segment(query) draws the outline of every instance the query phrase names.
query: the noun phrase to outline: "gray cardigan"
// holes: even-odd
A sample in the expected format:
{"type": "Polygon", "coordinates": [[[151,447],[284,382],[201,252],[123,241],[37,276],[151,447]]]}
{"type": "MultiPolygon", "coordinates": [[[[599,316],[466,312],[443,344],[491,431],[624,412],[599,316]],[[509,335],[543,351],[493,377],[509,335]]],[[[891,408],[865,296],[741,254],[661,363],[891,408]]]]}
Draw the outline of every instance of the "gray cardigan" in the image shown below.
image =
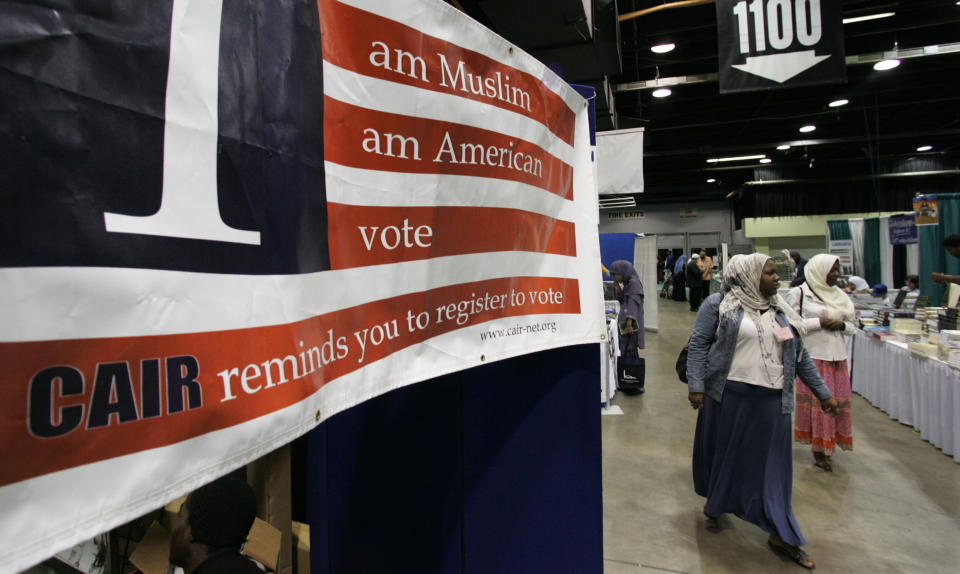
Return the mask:
{"type": "MultiPolygon", "coordinates": [[[[744,313],[742,308],[727,313],[722,319],[718,331],[719,308],[723,293],[716,293],[707,298],[700,308],[689,343],[687,365],[688,388],[691,393],[703,393],[717,401],[721,401],[724,387],[731,365],[741,321],[744,313]]],[[[811,390],[818,399],[823,400],[832,396],[794,328],[794,338],[782,343],[784,378],[784,385],[782,395],[782,413],[787,414],[794,411],[794,381],[797,375],[811,390]]],[[[782,311],[776,310],[776,321],[782,326],[790,326],[782,311]]]]}

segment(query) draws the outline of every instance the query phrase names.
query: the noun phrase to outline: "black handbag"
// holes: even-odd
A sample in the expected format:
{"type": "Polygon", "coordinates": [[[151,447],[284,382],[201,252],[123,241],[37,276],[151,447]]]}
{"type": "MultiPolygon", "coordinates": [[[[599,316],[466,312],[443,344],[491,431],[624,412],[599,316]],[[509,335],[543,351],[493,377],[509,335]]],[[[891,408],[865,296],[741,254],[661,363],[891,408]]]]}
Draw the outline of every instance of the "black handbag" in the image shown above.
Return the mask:
{"type": "Polygon", "coordinates": [[[640,357],[619,356],[617,362],[617,389],[627,395],[636,395],[644,392],[645,374],[645,359],[640,357]]]}
{"type": "Polygon", "coordinates": [[[689,342],[682,348],[675,365],[675,370],[680,381],[684,384],[688,384],[687,373],[687,364],[689,342]]]}

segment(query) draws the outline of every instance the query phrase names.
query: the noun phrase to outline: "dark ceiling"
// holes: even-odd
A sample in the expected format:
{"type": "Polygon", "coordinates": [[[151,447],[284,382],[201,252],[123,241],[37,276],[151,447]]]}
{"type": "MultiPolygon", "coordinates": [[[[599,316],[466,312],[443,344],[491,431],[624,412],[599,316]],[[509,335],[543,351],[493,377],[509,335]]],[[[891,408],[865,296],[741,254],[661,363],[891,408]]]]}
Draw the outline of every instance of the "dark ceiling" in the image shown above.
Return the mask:
{"type": "Polygon", "coordinates": [[[635,197],[638,202],[716,199],[762,185],[771,187],[804,181],[814,186],[826,182],[866,182],[903,177],[906,172],[925,172],[919,177],[956,180],[960,156],[960,9],[957,0],[842,1],[843,18],[894,11],[892,17],[843,25],[847,65],[847,83],[719,94],[716,4],[650,0],[593,0],[589,19],[582,0],[449,0],[464,11],[556,70],[568,82],[593,84],[598,90],[598,130],[646,128],[644,157],[645,193],[635,197]],[[765,154],[774,161],[764,166],[753,161],[707,164],[708,157],[765,154]],[[875,71],[871,65],[895,49],[902,63],[892,71],[875,71]],[[619,22],[617,16],[665,4],[687,4],[619,22]],[[649,47],[666,41],[676,44],[675,51],[655,55],[649,47]],[[651,91],[667,83],[673,93],[665,98],[654,98],[651,91]],[[806,123],[818,126],[815,132],[802,135],[797,129],[806,123]],[[826,104],[841,97],[850,100],[846,106],[831,108],[826,104]],[[917,152],[920,145],[933,145],[932,151],[917,152]],[[781,144],[791,144],[790,150],[775,150],[781,144]]]}

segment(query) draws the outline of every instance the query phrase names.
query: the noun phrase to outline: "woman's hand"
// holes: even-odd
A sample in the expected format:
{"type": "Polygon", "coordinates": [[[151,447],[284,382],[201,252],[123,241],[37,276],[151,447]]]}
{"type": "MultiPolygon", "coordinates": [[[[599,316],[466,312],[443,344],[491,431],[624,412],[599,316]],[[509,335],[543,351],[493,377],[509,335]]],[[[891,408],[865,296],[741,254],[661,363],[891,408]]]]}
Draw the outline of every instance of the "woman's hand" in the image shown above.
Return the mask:
{"type": "Polygon", "coordinates": [[[840,320],[824,317],[820,317],[820,324],[821,328],[828,330],[844,330],[844,324],[842,320],[840,320]]]}
{"type": "Polygon", "coordinates": [[[689,392],[688,395],[688,399],[692,408],[696,410],[702,410],[703,407],[704,393],[700,392],[700,393],[689,392]]]}
{"type": "Polygon", "coordinates": [[[946,275],[942,273],[934,272],[931,275],[931,281],[935,283],[942,284],[946,284],[946,275]]]}
{"type": "Polygon", "coordinates": [[[821,409],[825,412],[831,414],[831,416],[837,415],[838,411],[838,403],[835,398],[831,397],[826,399],[821,400],[821,409]]]}

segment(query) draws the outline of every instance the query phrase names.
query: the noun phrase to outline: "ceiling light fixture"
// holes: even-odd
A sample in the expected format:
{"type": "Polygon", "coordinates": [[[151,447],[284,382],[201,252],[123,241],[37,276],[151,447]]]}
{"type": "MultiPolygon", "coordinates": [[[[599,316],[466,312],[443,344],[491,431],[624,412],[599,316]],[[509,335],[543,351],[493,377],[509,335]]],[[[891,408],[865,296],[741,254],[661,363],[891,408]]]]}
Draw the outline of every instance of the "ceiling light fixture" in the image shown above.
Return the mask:
{"type": "Polygon", "coordinates": [[[814,125],[806,125],[799,128],[799,132],[803,133],[807,133],[812,132],[816,130],[816,126],[814,125]]]}
{"type": "Polygon", "coordinates": [[[765,154],[755,154],[757,155],[740,156],[732,157],[714,158],[706,159],[707,163],[729,162],[734,161],[741,161],[761,159],[766,157],[765,154]]]}
{"type": "Polygon", "coordinates": [[[895,12],[886,12],[884,13],[880,13],[868,15],[854,17],[848,18],[844,18],[842,21],[843,24],[848,24],[879,19],[895,16],[895,12]]]}
{"type": "Polygon", "coordinates": [[[764,158],[759,160],[761,164],[767,164],[772,162],[772,159],[768,158],[764,158]]]}
{"type": "Polygon", "coordinates": [[[933,145],[925,145],[917,148],[916,147],[916,151],[921,152],[929,151],[933,149],[933,145]]]}
{"type": "Polygon", "coordinates": [[[715,183],[716,181],[716,179],[712,178],[710,178],[705,181],[708,183],[715,183]]]}
{"type": "Polygon", "coordinates": [[[671,95],[672,91],[668,88],[661,88],[652,92],[652,96],[656,98],[663,98],[671,95]]]}
{"type": "Polygon", "coordinates": [[[655,45],[651,47],[651,51],[655,53],[661,54],[666,53],[673,51],[676,47],[674,43],[665,43],[661,44],[655,45]]]}
{"type": "Polygon", "coordinates": [[[781,151],[790,149],[792,147],[788,144],[784,144],[776,147],[777,150],[781,150],[781,151]]]}
{"type": "Polygon", "coordinates": [[[900,59],[886,59],[881,61],[874,64],[873,69],[879,71],[884,71],[889,70],[895,68],[900,65],[900,59]]]}
{"type": "Polygon", "coordinates": [[[849,104],[849,99],[839,99],[837,100],[831,101],[828,105],[828,107],[838,107],[849,104]]]}

